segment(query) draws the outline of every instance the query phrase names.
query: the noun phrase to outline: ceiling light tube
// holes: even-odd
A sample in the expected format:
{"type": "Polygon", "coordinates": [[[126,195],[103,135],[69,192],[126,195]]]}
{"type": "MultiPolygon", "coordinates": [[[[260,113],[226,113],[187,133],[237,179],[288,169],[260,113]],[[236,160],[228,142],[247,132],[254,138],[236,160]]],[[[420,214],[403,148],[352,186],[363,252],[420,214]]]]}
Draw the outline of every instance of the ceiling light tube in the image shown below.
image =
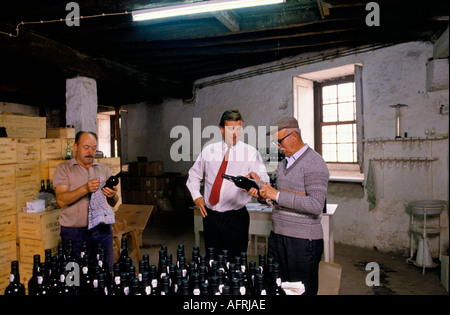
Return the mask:
{"type": "Polygon", "coordinates": [[[212,0],[208,1],[193,2],[185,4],[162,7],[133,11],[132,12],[133,21],[139,21],[162,18],[185,15],[200,13],[210,12],[233,9],[248,7],[282,3],[286,0],[212,0]]]}

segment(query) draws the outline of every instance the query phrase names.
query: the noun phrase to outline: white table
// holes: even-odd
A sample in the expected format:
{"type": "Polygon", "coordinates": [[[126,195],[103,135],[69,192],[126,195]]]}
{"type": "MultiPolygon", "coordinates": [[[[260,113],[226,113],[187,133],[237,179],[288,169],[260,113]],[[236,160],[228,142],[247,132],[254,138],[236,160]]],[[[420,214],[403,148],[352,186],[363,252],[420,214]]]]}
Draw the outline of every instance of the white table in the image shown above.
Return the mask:
{"type": "MultiPolygon", "coordinates": [[[[250,203],[246,205],[250,215],[249,235],[254,235],[269,236],[271,229],[271,217],[272,211],[270,207],[256,203],[250,203]]],[[[332,222],[332,218],[339,204],[327,204],[327,213],[323,213],[321,220],[323,230],[324,248],[324,262],[334,262],[334,238],[332,222]]],[[[199,210],[195,207],[193,207],[194,211],[194,226],[195,244],[200,247],[200,232],[203,231],[203,219],[199,210]]]]}

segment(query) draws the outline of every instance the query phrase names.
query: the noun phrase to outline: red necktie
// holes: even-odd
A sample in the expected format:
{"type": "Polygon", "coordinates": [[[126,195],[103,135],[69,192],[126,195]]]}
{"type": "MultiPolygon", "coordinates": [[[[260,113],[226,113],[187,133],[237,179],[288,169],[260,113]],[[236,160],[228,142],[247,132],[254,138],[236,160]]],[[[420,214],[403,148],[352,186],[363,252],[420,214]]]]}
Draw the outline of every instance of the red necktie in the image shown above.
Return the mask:
{"type": "Polygon", "coordinates": [[[225,155],[214,182],[209,200],[212,206],[216,205],[217,204],[219,200],[220,192],[223,180],[222,176],[225,172],[227,167],[228,161],[228,157],[230,148],[228,146],[228,149],[225,155]]]}

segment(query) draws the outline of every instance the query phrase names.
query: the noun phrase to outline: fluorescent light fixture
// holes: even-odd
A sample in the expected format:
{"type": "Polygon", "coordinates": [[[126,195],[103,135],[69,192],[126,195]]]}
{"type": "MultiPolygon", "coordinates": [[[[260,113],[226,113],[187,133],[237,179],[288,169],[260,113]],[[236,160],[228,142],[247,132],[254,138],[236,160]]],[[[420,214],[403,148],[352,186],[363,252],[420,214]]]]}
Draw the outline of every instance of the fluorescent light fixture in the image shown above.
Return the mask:
{"type": "Polygon", "coordinates": [[[185,15],[200,13],[210,12],[233,9],[248,7],[282,3],[286,0],[211,0],[209,1],[202,1],[189,3],[185,4],[154,8],[135,11],[132,11],[133,21],[139,21],[162,18],[185,15]]]}

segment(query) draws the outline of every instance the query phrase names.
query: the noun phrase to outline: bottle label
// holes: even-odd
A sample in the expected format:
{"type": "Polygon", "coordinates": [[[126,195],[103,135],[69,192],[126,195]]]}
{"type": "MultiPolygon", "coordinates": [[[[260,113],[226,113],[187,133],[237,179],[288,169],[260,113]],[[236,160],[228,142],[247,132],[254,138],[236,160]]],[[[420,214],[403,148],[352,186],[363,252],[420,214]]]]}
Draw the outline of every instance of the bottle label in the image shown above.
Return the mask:
{"type": "Polygon", "coordinates": [[[147,295],[150,295],[152,291],[151,287],[150,286],[146,286],[148,287],[145,287],[145,291],[147,295]]]}
{"type": "Polygon", "coordinates": [[[200,295],[200,289],[194,289],[193,291],[193,295],[200,295]]]}
{"type": "Polygon", "coordinates": [[[15,277],[14,274],[10,274],[9,279],[10,282],[14,282],[15,277]]]}
{"type": "Polygon", "coordinates": [[[280,287],[282,283],[281,278],[277,278],[276,281],[277,286],[279,286],[280,287]]]}

